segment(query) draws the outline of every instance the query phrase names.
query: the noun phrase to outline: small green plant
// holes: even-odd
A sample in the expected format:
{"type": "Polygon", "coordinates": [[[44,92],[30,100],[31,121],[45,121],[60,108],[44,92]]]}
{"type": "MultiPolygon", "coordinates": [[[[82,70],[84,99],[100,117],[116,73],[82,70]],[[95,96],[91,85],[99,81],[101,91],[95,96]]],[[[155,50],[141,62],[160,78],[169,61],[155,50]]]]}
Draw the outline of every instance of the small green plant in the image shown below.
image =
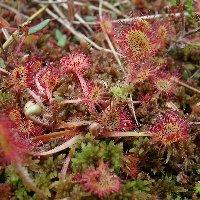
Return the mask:
{"type": "Polygon", "coordinates": [[[2,108],[8,106],[10,102],[11,103],[13,101],[14,97],[11,93],[5,92],[1,90],[0,91],[0,107],[2,108]]]}
{"type": "Polygon", "coordinates": [[[198,181],[195,185],[195,188],[194,189],[196,194],[199,195],[200,195],[200,183],[198,181]]]}
{"type": "Polygon", "coordinates": [[[186,0],[185,6],[186,4],[186,9],[188,12],[191,18],[194,17],[194,13],[195,15],[194,10],[194,1],[192,0],[186,0]]]}
{"type": "Polygon", "coordinates": [[[121,101],[127,100],[129,94],[132,92],[133,88],[129,85],[125,86],[115,86],[110,89],[111,92],[115,99],[116,98],[118,100],[123,100],[121,101]]]}
{"type": "Polygon", "coordinates": [[[109,142],[101,142],[97,140],[93,140],[95,141],[85,143],[81,143],[79,148],[77,148],[74,157],[72,157],[72,161],[71,165],[74,172],[81,171],[88,167],[89,166],[95,165],[101,160],[105,161],[103,162],[108,162],[110,165],[114,170],[114,171],[119,172],[120,168],[122,167],[123,153],[123,148],[122,144],[113,144],[115,143],[111,141],[109,142]]]}
{"type": "Polygon", "coordinates": [[[134,181],[127,181],[124,185],[123,187],[121,196],[119,196],[119,199],[122,200],[129,200],[131,198],[135,200],[146,200],[151,198],[151,196],[150,191],[152,186],[152,182],[151,181],[141,180],[136,180],[134,181]]]}
{"type": "Polygon", "coordinates": [[[170,2],[172,6],[176,6],[179,5],[180,1],[181,0],[170,0],[170,2]]]}

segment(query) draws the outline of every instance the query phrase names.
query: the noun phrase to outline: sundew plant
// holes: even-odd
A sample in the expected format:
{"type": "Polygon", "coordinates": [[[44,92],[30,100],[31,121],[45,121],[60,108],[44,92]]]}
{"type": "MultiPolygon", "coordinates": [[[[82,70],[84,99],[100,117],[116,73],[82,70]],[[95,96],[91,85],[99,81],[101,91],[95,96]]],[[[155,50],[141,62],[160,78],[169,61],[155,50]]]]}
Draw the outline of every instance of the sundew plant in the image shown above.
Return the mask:
{"type": "Polygon", "coordinates": [[[1,0],[0,5],[0,165],[0,200],[94,200],[196,200],[200,199],[200,38],[200,1],[182,0],[178,1],[156,0],[100,0],[96,1],[54,0],[24,0],[14,1],[1,0]]]}

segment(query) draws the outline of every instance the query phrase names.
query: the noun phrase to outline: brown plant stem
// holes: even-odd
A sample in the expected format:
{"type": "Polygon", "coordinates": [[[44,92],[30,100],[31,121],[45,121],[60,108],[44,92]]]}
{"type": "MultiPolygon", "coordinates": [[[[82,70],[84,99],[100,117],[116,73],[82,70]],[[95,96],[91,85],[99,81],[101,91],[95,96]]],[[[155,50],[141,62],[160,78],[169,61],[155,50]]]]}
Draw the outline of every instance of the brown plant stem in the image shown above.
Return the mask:
{"type": "Polygon", "coordinates": [[[171,79],[176,83],[180,85],[193,91],[200,94],[200,90],[197,89],[187,84],[182,82],[175,78],[171,79]]]}
{"type": "Polygon", "coordinates": [[[129,131],[131,132],[110,132],[104,135],[101,136],[104,137],[139,137],[143,136],[141,137],[148,136],[152,136],[147,132],[141,132],[131,131],[133,132],[129,131]]]}
{"type": "MultiPolygon", "coordinates": [[[[125,70],[124,67],[123,67],[121,62],[113,45],[107,33],[106,34],[106,30],[102,27],[101,28],[102,30],[105,38],[111,50],[112,51],[115,58],[122,72],[125,74],[125,70]]],[[[101,23],[103,21],[102,16],[102,6],[104,2],[102,1],[104,0],[100,0],[99,7],[99,15],[101,23]]]]}
{"type": "Polygon", "coordinates": [[[64,131],[54,132],[47,134],[37,136],[31,139],[34,141],[39,141],[46,142],[53,141],[53,140],[61,138],[67,136],[73,136],[77,134],[75,131],[71,130],[66,130],[64,131]]]}
{"type": "Polygon", "coordinates": [[[67,155],[66,159],[65,160],[62,168],[61,171],[60,176],[61,174],[61,179],[63,179],[64,181],[67,172],[67,168],[68,169],[71,158],[70,155],[67,155]]]}
{"type": "Polygon", "coordinates": [[[34,152],[30,153],[31,155],[36,156],[46,156],[54,154],[64,150],[70,147],[76,143],[79,142],[77,141],[83,137],[81,135],[77,135],[75,136],[66,142],[65,142],[62,144],[56,147],[55,148],[48,151],[38,152],[34,152]]]}
{"type": "Polygon", "coordinates": [[[20,161],[15,161],[11,164],[14,166],[17,173],[20,177],[21,178],[24,185],[26,187],[32,191],[34,191],[39,198],[44,200],[48,199],[46,195],[45,195],[43,191],[42,191],[36,186],[34,182],[30,177],[28,173],[28,172],[25,167],[23,167],[20,161]]]}
{"type": "MultiPolygon", "coordinates": [[[[127,18],[123,19],[123,18],[121,19],[113,20],[110,22],[114,23],[125,22],[123,23],[131,22],[135,20],[141,19],[146,20],[150,20],[163,18],[168,17],[173,15],[171,14],[156,14],[154,15],[150,15],[135,17],[127,18]]],[[[90,21],[92,22],[86,22],[87,24],[92,25],[97,25],[101,22],[90,21]]],[[[179,13],[175,13],[174,16],[175,17],[177,18],[181,16],[183,14],[179,13]]],[[[72,22],[75,24],[80,24],[80,22],[76,21],[72,22]]],[[[188,13],[186,12],[185,11],[184,16],[188,16],[188,13]]]]}

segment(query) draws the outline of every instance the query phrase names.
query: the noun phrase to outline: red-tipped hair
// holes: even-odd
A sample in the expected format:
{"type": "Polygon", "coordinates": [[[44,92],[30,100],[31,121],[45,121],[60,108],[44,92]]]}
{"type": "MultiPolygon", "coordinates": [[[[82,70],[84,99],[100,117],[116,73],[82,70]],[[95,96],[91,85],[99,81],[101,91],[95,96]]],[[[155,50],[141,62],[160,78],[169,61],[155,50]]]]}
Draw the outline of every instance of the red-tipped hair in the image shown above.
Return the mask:
{"type": "Polygon", "coordinates": [[[151,133],[154,140],[161,143],[165,146],[169,145],[175,142],[178,142],[187,140],[189,136],[189,130],[190,126],[188,121],[180,116],[174,111],[167,111],[167,112],[162,115],[163,116],[158,117],[154,124],[150,127],[150,133],[151,133]]]}
{"type": "Polygon", "coordinates": [[[91,67],[91,62],[89,56],[84,53],[80,51],[76,52],[75,51],[67,55],[60,60],[61,66],[61,71],[64,75],[65,74],[70,71],[71,72],[73,72],[77,74],[82,75],[85,71],[86,70],[91,67]]]}
{"type": "Polygon", "coordinates": [[[102,162],[101,162],[97,168],[91,167],[87,168],[82,174],[79,174],[78,178],[76,178],[78,183],[79,182],[82,185],[85,190],[92,193],[100,198],[104,198],[110,195],[110,194],[119,192],[121,189],[121,182],[119,177],[112,172],[111,171],[108,166],[108,165],[102,162]]]}

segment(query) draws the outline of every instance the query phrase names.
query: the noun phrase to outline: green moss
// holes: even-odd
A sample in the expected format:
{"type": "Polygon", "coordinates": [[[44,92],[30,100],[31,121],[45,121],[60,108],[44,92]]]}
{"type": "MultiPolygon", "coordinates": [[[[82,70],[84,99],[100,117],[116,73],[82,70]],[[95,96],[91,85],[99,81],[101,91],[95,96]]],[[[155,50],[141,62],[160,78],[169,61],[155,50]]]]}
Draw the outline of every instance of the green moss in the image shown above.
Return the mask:
{"type": "Polygon", "coordinates": [[[86,142],[82,142],[78,148],[77,148],[73,157],[71,161],[72,170],[75,172],[80,171],[84,169],[89,166],[97,164],[98,161],[103,160],[110,163],[111,167],[117,172],[119,172],[121,165],[122,167],[123,153],[123,147],[121,143],[115,145],[113,141],[107,142],[103,141],[103,142],[96,140],[92,140],[94,141],[86,142]]]}
{"type": "Polygon", "coordinates": [[[200,62],[200,44],[198,43],[188,43],[186,44],[180,44],[182,45],[177,44],[175,45],[171,48],[169,53],[175,57],[176,59],[180,59],[181,61],[190,62],[195,64],[199,64],[200,62]]]}
{"type": "MultiPolygon", "coordinates": [[[[28,167],[30,175],[35,182],[38,188],[40,188],[48,197],[52,197],[52,191],[50,187],[50,186],[54,181],[58,181],[59,179],[59,174],[58,174],[61,169],[65,155],[60,155],[54,158],[53,156],[48,157],[47,159],[41,160],[40,161],[36,159],[36,160],[30,158],[28,167]]],[[[11,166],[10,166],[6,168],[5,176],[8,183],[12,184],[15,189],[15,193],[16,197],[20,200],[37,199],[33,192],[32,192],[25,188],[20,177],[16,174],[15,169],[11,166]]]]}
{"type": "Polygon", "coordinates": [[[111,92],[115,99],[119,100],[123,100],[122,101],[127,99],[129,94],[130,94],[133,89],[133,87],[129,85],[125,86],[115,86],[110,89],[111,92]]]}
{"type": "Polygon", "coordinates": [[[124,185],[120,196],[119,197],[120,200],[130,200],[128,199],[137,200],[147,200],[151,198],[151,196],[150,191],[152,186],[152,182],[151,181],[143,180],[135,180],[133,181],[127,181],[124,185]]]}
{"type": "Polygon", "coordinates": [[[170,2],[172,6],[176,6],[179,5],[180,1],[181,0],[170,0],[170,2]]]}
{"type": "Polygon", "coordinates": [[[65,180],[60,179],[59,181],[54,182],[51,186],[52,189],[56,192],[55,199],[61,199],[66,197],[70,197],[70,199],[75,200],[84,199],[89,199],[90,195],[91,197],[90,193],[85,192],[82,188],[82,187],[74,183],[72,179],[71,180],[71,176],[67,176],[65,180]]]}
{"type": "Polygon", "coordinates": [[[196,194],[200,195],[200,182],[196,183],[194,190],[196,194]]]}
{"type": "Polygon", "coordinates": [[[178,183],[176,181],[175,177],[165,175],[167,176],[163,176],[162,178],[155,182],[155,189],[161,198],[164,199],[168,200],[175,199],[176,196],[177,198],[177,195],[181,195],[183,193],[187,191],[187,190],[178,183]]]}
{"type": "Polygon", "coordinates": [[[7,167],[5,173],[7,183],[9,183],[14,186],[15,191],[14,189],[14,194],[16,198],[16,199],[21,200],[27,200],[32,199],[32,196],[29,195],[30,191],[24,187],[21,179],[20,178],[16,173],[13,167],[11,165],[7,167]]]}
{"type": "Polygon", "coordinates": [[[196,63],[200,63],[200,44],[196,44],[195,42],[195,44],[191,43],[192,44],[187,44],[183,49],[183,54],[184,58],[183,56],[184,61],[192,60],[192,61],[196,63]]]}
{"type": "Polygon", "coordinates": [[[7,92],[2,92],[4,91],[0,90],[0,108],[3,108],[8,106],[11,102],[12,100],[13,102],[14,96],[13,95],[7,92]]]}

